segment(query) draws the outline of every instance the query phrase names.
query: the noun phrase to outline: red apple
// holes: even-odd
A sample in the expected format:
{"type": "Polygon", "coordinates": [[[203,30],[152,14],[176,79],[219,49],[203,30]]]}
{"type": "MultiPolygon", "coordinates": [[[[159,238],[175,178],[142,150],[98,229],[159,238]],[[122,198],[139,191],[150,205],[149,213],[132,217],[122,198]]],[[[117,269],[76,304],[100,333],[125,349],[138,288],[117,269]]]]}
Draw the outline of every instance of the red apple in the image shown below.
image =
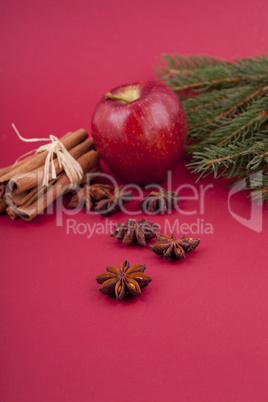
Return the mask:
{"type": "Polygon", "coordinates": [[[151,81],[120,86],[112,90],[100,99],[95,109],[92,120],[92,134],[97,149],[101,157],[108,167],[127,183],[147,184],[160,182],[165,179],[168,171],[174,169],[178,163],[187,137],[187,124],[185,112],[180,102],[174,92],[161,82],[151,81]]]}

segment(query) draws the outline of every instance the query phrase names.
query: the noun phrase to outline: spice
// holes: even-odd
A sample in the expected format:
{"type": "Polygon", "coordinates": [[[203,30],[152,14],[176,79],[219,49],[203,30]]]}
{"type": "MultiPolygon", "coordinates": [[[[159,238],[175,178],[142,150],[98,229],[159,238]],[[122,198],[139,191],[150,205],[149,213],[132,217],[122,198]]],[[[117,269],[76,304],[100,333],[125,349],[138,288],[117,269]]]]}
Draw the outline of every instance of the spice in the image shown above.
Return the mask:
{"type": "MultiPolygon", "coordinates": [[[[5,209],[11,218],[20,217],[26,221],[30,221],[43,212],[45,208],[46,208],[59,197],[68,191],[71,182],[64,171],[58,175],[56,179],[50,181],[48,186],[44,186],[41,184],[34,187],[28,191],[16,194],[16,187],[11,179],[9,182],[6,189],[5,198],[9,208],[5,209]]],[[[91,149],[76,160],[81,166],[84,176],[81,180],[82,182],[88,173],[96,173],[99,169],[99,157],[97,151],[91,149]]]]}
{"type": "Polygon", "coordinates": [[[177,193],[173,191],[166,191],[162,188],[158,191],[159,192],[155,191],[152,192],[143,199],[142,199],[138,205],[141,206],[144,211],[147,211],[156,214],[160,214],[158,213],[164,214],[169,210],[170,210],[179,204],[179,197],[177,193]]]}
{"type": "Polygon", "coordinates": [[[116,188],[115,188],[113,196],[110,192],[107,194],[107,198],[100,200],[97,204],[95,208],[96,211],[100,214],[104,216],[107,216],[119,211],[122,210],[123,206],[127,203],[132,199],[132,191],[125,191],[123,190],[123,186],[122,185],[116,188]]]}
{"type": "Polygon", "coordinates": [[[92,210],[94,205],[96,201],[100,201],[101,199],[109,197],[109,194],[113,187],[109,185],[103,184],[94,184],[90,185],[84,184],[82,188],[77,192],[73,195],[68,206],[71,208],[75,208],[79,205],[85,204],[87,210],[92,210]]]}
{"type": "Polygon", "coordinates": [[[141,246],[146,246],[146,241],[150,240],[156,236],[156,231],[159,227],[158,225],[150,222],[146,222],[144,218],[140,220],[136,224],[134,219],[128,219],[127,224],[118,224],[114,226],[114,232],[112,232],[110,236],[121,240],[123,244],[129,245],[135,243],[141,246]]]}
{"type": "MultiPolygon", "coordinates": [[[[0,169],[0,198],[3,198],[7,205],[6,211],[12,219],[19,217],[27,221],[30,221],[40,214],[57,198],[68,191],[71,181],[69,177],[66,173],[63,164],[54,156],[48,165],[48,172],[53,172],[53,177],[49,174],[49,181],[48,185],[43,185],[44,178],[46,177],[45,169],[48,152],[43,150],[25,158],[17,162],[13,165],[0,169]]],[[[80,165],[83,171],[83,175],[77,184],[83,183],[88,174],[94,174],[101,171],[99,164],[100,163],[98,154],[94,146],[94,142],[92,138],[87,139],[88,134],[83,128],[74,132],[70,132],[59,139],[61,143],[69,153],[80,165]]]]}
{"type": "Polygon", "coordinates": [[[152,245],[149,245],[150,250],[154,252],[158,255],[163,256],[166,260],[177,259],[181,260],[185,259],[185,253],[193,252],[200,242],[200,239],[186,238],[184,234],[181,238],[176,238],[173,231],[171,238],[166,235],[162,234],[162,235],[157,234],[156,237],[158,242],[152,245]]]}
{"type": "Polygon", "coordinates": [[[4,199],[2,198],[0,198],[0,214],[4,213],[6,209],[7,205],[4,199]]]}
{"type": "Polygon", "coordinates": [[[115,295],[118,300],[122,300],[125,295],[128,294],[135,296],[140,296],[141,292],[141,288],[147,286],[152,279],[144,273],[145,265],[134,265],[130,267],[129,261],[123,261],[121,264],[120,269],[114,266],[106,266],[106,272],[97,276],[96,279],[101,286],[99,289],[103,294],[111,295],[115,295]]]}

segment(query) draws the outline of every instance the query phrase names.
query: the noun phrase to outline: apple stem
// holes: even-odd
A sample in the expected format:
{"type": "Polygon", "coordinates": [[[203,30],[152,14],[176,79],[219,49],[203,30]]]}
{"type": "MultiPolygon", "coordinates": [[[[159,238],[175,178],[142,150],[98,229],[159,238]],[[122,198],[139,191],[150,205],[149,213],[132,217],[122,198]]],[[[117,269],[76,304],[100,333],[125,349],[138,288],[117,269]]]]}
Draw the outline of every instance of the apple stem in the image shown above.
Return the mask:
{"type": "Polygon", "coordinates": [[[126,99],[124,97],[115,95],[110,92],[107,92],[105,96],[105,98],[115,100],[120,100],[126,103],[128,103],[130,102],[126,99]]]}

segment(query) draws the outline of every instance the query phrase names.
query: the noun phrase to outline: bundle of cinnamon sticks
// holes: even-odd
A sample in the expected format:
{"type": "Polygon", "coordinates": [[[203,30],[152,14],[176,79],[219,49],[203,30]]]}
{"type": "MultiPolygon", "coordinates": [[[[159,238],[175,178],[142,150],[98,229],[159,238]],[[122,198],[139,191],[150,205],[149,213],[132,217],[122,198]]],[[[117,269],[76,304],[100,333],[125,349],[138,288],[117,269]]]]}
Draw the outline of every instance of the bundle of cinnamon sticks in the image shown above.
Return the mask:
{"type": "MultiPolygon", "coordinates": [[[[6,212],[12,219],[21,218],[27,221],[30,221],[40,214],[59,197],[70,190],[70,181],[62,166],[56,158],[50,162],[49,171],[52,172],[52,162],[55,166],[56,178],[50,179],[48,185],[43,185],[44,170],[44,166],[47,155],[47,151],[42,151],[17,162],[13,165],[0,169],[0,214],[6,212]]],[[[87,179],[88,175],[93,176],[101,172],[98,152],[95,150],[93,138],[88,138],[87,132],[82,128],[74,132],[70,132],[60,138],[61,142],[73,157],[80,165],[83,171],[83,176],[77,185],[84,183],[87,179]]]]}

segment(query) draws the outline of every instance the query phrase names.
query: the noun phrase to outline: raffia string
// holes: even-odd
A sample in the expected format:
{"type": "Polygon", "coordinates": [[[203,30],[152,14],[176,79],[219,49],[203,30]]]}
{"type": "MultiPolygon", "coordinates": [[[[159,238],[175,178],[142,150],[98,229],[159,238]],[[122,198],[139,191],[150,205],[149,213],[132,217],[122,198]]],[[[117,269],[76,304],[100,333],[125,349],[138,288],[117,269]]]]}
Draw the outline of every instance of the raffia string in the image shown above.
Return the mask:
{"type": "Polygon", "coordinates": [[[11,125],[21,141],[28,142],[51,141],[49,144],[40,147],[36,150],[36,154],[47,150],[48,153],[45,161],[44,168],[43,181],[42,185],[47,186],[50,180],[57,178],[54,162],[53,155],[56,154],[59,163],[59,167],[63,167],[64,170],[72,185],[73,184],[79,184],[79,183],[83,176],[83,171],[81,165],[73,158],[65,147],[57,137],[53,135],[50,135],[49,138],[32,138],[28,139],[21,136],[14,124],[11,125]],[[51,179],[50,176],[50,161],[51,163],[51,179]]]}

